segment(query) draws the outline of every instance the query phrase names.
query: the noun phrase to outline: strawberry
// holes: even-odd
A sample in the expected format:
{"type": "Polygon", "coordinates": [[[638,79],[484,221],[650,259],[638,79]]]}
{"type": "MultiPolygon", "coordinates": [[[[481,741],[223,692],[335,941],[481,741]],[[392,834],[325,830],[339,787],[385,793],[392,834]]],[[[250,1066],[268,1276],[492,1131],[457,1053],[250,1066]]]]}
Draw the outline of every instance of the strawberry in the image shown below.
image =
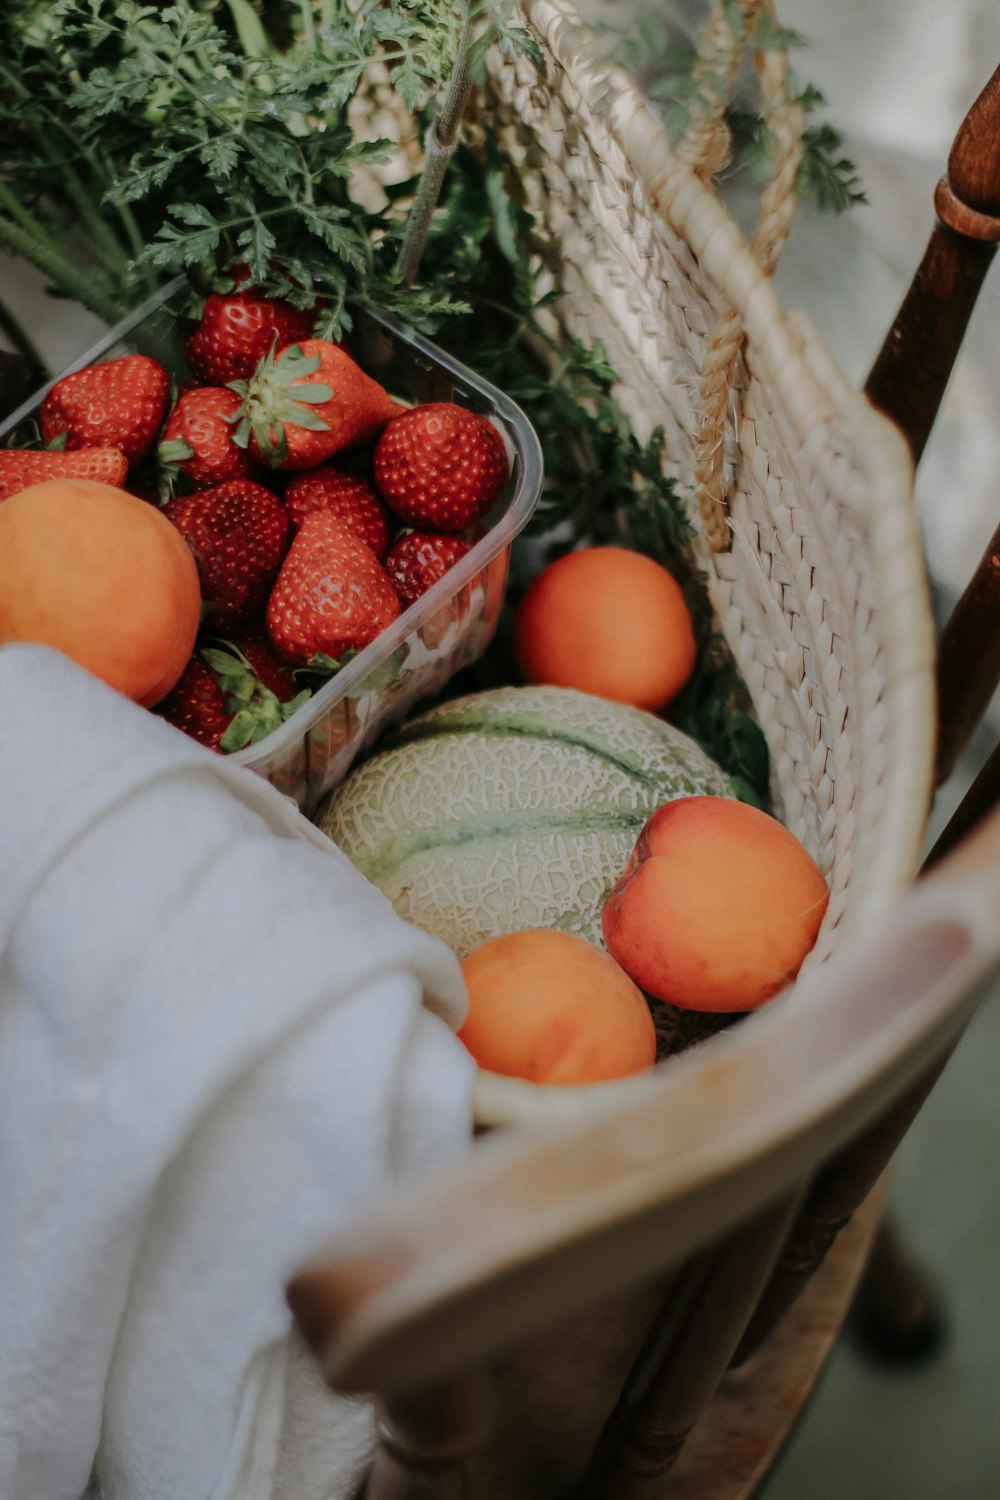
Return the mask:
{"type": "Polygon", "coordinates": [[[283,702],[257,677],[246,658],[239,651],[217,648],[203,648],[192,656],[175,686],[155,707],[155,712],[210,749],[222,752],[238,750],[265,737],[295,712],[310,695],[308,690],[297,693],[291,701],[283,702]]]}
{"type": "Polygon", "coordinates": [[[393,417],[381,434],[375,450],[374,469],[376,487],[391,511],[407,525],[449,532],[460,531],[485,516],[509,475],[508,457],[500,434],[486,418],[450,402],[425,404],[393,417]]]}
{"type": "Polygon", "coordinates": [[[277,654],[263,622],[255,618],[229,633],[229,643],[245,659],[258,681],[275,695],[280,702],[288,702],[298,694],[300,689],[290,668],[277,654]]]}
{"type": "Polygon", "coordinates": [[[128,462],[124,454],[116,447],[94,447],[72,452],[34,449],[0,449],[0,501],[27,487],[50,479],[75,478],[99,481],[117,487],[123,486],[128,472],[128,462]]]}
{"type": "Polygon", "coordinates": [[[470,550],[469,544],[456,536],[416,532],[409,532],[398,539],[391,548],[386,559],[386,569],[405,609],[434,584],[470,550]]]}
{"type": "Polygon", "coordinates": [[[339,451],[373,438],[389,419],[393,402],[385,390],[365,373],[339,345],[311,338],[265,357],[250,380],[231,382],[231,388],[242,396],[240,419],[235,431],[235,441],[271,467],[286,470],[313,469],[339,451]]]}
{"type": "Polygon", "coordinates": [[[306,515],[320,509],[327,510],[365,542],[380,560],[384,560],[389,547],[390,529],[388,516],[371,486],[359,477],[343,473],[330,466],[323,466],[296,475],[286,486],[284,500],[294,527],[299,527],[306,515]]]}
{"type": "Polygon", "coordinates": [[[44,398],[39,413],[42,434],[47,444],[66,433],[66,447],[71,450],[98,447],[118,447],[131,465],[139,462],[150,450],[166,414],[170,388],[169,375],[154,359],[136,354],[90,366],[60,378],[44,398]]]}
{"type": "Polygon", "coordinates": [[[372,551],[333,516],[322,510],[306,516],[290,547],[270,597],[266,613],[268,631],[279,653],[290,662],[305,665],[317,654],[338,659],[348,650],[358,650],[371,641],[400,614],[400,602],[384,569],[372,551]]]}
{"type": "Polygon", "coordinates": [[[232,716],[226,712],[225,702],[216,675],[197,652],[189,660],[181,676],[169,693],[156,704],[154,712],[208,748],[219,752],[221,739],[230,725],[232,716]]]}
{"type": "Polygon", "coordinates": [[[158,449],[159,462],[168,469],[176,468],[185,474],[195,489],[203,489],[227,480],[247,477],[254,467],[249,454],[234,442],[231,421],[240,404],[239,396],[222,386],[202,386],[188,390],[181,395],[169,418],[158,449]]]}
{"type": "Polygon", "coordinates": [[[270,491],[253,481],[238,479],[170,501],[162,511],[180,530],[195,557],[201,584],[205,622],[217,630],[247,617],[263,604],[287,549],[290,525],[286,509],[270,491]]]}
{"type": "Polygon", "coordinates": [[[233,380],[250,378],[262,358],[276,346],[282,347],[310,338],[315,320],[315,312],[299,310],[286,301],[268,298],[256,290],[235,290],[225,293],[212,293],[206,299],[198,328],[185,342],[185,351],[189,365],[196,378],[208,385],[224,385],[233,380]]]}

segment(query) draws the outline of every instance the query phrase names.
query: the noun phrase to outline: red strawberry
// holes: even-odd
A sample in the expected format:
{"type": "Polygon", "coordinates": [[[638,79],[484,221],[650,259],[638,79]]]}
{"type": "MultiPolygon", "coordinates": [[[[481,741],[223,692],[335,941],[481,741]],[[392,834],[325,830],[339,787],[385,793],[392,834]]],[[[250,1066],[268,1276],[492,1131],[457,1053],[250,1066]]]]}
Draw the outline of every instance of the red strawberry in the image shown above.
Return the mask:
{"type": "Polygon", "coordinates": [[[288,702],[300,692],[300,687],[288,665],[278,656],[262,621],[255,619],[244,624],[229,636],[232,645],[246,660],[258,681],[275,695],[280,702],[288,702]]]}
{"type": "Polygon", "coordinates": [[[285,488],[284,500],[294,526],[299,527],[306,515],[318,510],[327,510],[368,545],[380,560],[384,560],[389,546],[390,528],[388,516],[371,486],[359,477],[343,473],[330,466],[324,466],[295,475],[285,488]]]}
{"type": "Polygon", "coordinates": [[[347,650],[358,650],[371,641],[400,614],[400,602],[386,572],[371,550],[340,522],[323,510],[306,516],[288,552],[267,605],[266,618],[271,639],[282,656],[293,663],[306,664],[317,654],[339,659],[347,650]]]}
{"type": "Polygon", "coordinates": [[[240,653],[218,648],[204,648],[192,656],[176,686],[156,706],[154,711],[207,747],[217,751],[234,751],[259,741],[285,721],[310,695],[308,689],[296,694],[293,701],[283,702],[259,680],[247,661],[240,653]]]}
{"type": "Polygon", "coordinates": [[[234,381],[231,387],[242,395],[242,418],[235,432],[235,441],[271,467],[286,470],[313,469],[339,451],[373,438],[389,418],[393,404],[387,392],[364,372],[340,346],[312,338],[267,356],[248,381],[234,381]]]}
{"type": "Polygon", "coordinates": [[[229,726],[232,715],[226,712],[225,702],[215,674],[198,653],[192,656],[175,686],[155,707],[154,711],[200,743],[214,750],[219,750],[221,740],[229,726]]]}
{"type": "Polygon", "coordinates": [[[269,298],[254,290],[212,293],[206,299],[199,326],[184,344],[190,369],[199,380],[212,385],[224,385],[233,380],[250,378],[261,359],[275,347],[282,347],[310,338],[315,320],[315,312],[299,310],[286,301],[269,298]]]}
{"type": "Polygon", "coordinates": [[[68,449],[115,447],[122,451],[130,464],[139,462],[151,448],[166,413],[170,386],[169,375],[155,360],[143,355],[131,355],[85,368],[59,379],[45,397],[40,408],[40,426],[46,443],[66,433],[68,449]]]}
{"type": "Polygon", "coordinates": [[[386,569],[404,607],[408,607],[434,584],[470,550],[469,544],[456,536],[411,532],[401,537],[391,548],[386,559],[386,569]]]}
{"type": "Polygon", "coordinates": [[[239,479],[169,501],[162,511],[180,530],[195,557],[201,584],[206,623],[217,630],[249,616],[263,604],[287,549],[291,526],[284,506],[268,489],[251,481],[239,479]]]}
{"type": "Polygon", "coordinates": [[[98,481],[117,487],[123,486],[128,472],[128,463],[124,454],[115,447],[95,447],[72,452],[48,450],[0,449],[0,501],[27,487],[50,479],[75,478],[98,481]]]}
{"type": "Polygon", "coordinates": [[[240,406],[240,396],[224,387],[207,386],[190,389],[181,395],[169,418],[158,451],[160,462],[169,468],[175,466],[183,472],[196,489],[203,489],[230,479],[245,478],[254,467],[248,452],[233,441],[232,418],[240,406]]]}
{"type": "Polygon", "coordinates": [[[451,402],[425,404],[393,417],[383,431],[375,450],[375,484],[387,505],[405,524],[448,532],[460,531],[485,516],[509,475],[509,465],[502,437],[486,418],[451,402]]]}

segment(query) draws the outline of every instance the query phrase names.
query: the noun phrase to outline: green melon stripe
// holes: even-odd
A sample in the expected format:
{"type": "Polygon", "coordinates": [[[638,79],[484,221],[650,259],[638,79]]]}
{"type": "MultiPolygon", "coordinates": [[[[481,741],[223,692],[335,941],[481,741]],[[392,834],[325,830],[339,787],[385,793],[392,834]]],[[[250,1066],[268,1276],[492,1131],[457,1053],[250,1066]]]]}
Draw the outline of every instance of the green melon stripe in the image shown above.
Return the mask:
{"type": "Polygon", "coordinates": [[[520,836],[555,833],[569,837],[576,833],[591,835],[626,833],[636,838],[650,812],[651,808],[645,812],[609,811],[582,809],[572,815],[562,813],[550,814],[529,810],[506,814],[494,825],[484,827],[481,821],[449,825],[446,830],[429,830],[424,834],[402,835],[379,849],[369,863],[352,856],[360,871],[376,884],[380,884],[413,858],[447,848],[470,847],[503,841],[508,843],[520,836]]]}
{"type": "MultiPolygon", "coordinates": [[[[660,788],[663,783],[663,772],[650,771],[641,761],[614,752],[607,745],[544,723],[525,718],[516,723],[500,724],[486,716],[467,714],[415,722],[405,727],[388,745],[389,750],[422,740],[428,740],[446,735],[476,732],[495,739],[514,737],[555,742],[582,749],[613,765],[652,788],[660,788]]],[[[664,735],[664,745],[690,774],[695,774],[686,763],[683,746],[674,746],[664,735]]]]}

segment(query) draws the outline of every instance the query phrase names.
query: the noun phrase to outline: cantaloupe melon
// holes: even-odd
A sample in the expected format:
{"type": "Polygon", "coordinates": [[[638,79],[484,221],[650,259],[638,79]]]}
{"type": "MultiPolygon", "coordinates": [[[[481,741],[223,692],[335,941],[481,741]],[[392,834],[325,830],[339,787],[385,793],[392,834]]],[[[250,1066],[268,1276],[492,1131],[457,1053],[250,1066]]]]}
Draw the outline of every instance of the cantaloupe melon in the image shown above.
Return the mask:
{"type": "Polygon", "coordinates": [[[390,899],[398,913],[440,937],[462,957],[487,939],[512,931],[548,927],[576,933],[602,946],[600,907],[628,860],[644,822],[664,801],[696,793],[733,796],[728,777],[689,737],[647,712],[570,690],[547,686],[498,689],[447,701],[406,724],[388,747],[357,768],[332,795],[318,818],[321,827],[390,899]]]}

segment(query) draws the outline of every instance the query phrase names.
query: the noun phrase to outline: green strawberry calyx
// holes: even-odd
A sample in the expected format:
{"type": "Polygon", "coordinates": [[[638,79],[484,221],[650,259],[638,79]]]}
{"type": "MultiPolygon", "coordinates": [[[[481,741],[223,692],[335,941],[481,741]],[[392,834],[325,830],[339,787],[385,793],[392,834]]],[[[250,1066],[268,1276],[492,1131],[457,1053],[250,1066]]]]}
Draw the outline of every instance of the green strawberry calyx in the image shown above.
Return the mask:
{"type": "Polygon", "coordinates": [[[249,379],[230,382],[227,387],[241,396],[241,404],[226,420],[234,425],[233,442],[246,449],[252,436],[265,462],[273,466],[281,463],[287,455],[288,449],[285,427],[289,425],[312,431],[329,431],[329,424],[311,407],[329,402],[335,393],[325,382],[303,383],[320,369],[321,361],[318,355],[305,355],[299,345],[290,345],[277,354],[274,348],[264,356],[249,379]]]}
{"type": "MultiPolygon", "coordinates": [[[[360,698],[373,691],[383,691],[396,687],[405,674],[409,650],[408,644],[404,641],[390,656],[374,667],[347,695],[352,699],[360,698]]],[[[350,647],[338,659],[324,653],[318,652],[312,655],[302,672],[328,678],[334,676],[359,654],[356,648],[350,647]]]]}
{"type": "Polygon", "coordinates": [[[358,654],[356,648],[347,648],[340,658],[335,658],[323,652],[315,652],[309,659],[304,669],[311,673],[328,677],[333,676],[345,666],[358,654]]]}
{"type": "Polygon", "coordinates": [[[163,464],[180,466],[179,464],[195,456],[195,449],[182,438],[174,438],[160,442],[157,451],[160,460],[163,464]]]}
{"type": "Polygon", "coordinates": [[[205,647],[198,652],[215,674],[227,714],[232,715],[231,721],[219,742],[222,751],[232,752],[258,742],[279,727],[312,696],[308,687],[284,703],[257,678],[245,656],[234,646],[226,642],[225,647],[205,647]]]}
{"type": "Polygon", "coordinates": [[[155,450],[156,484],[160,505],[167,503],[173,496],[183,470],[183,464],[195,456],[195,449],[181,437],[161,441],[155,450]]]}

